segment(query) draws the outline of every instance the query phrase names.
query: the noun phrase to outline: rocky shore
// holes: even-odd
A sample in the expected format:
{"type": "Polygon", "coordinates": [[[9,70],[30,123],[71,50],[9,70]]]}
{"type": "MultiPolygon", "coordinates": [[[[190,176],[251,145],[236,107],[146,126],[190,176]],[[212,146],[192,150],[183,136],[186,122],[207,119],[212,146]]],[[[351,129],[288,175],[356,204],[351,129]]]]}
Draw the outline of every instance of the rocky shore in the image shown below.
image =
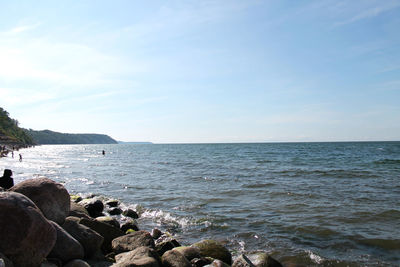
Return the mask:
{"type": "Polygon", "coordinates": [[[102,267],[110,266],[121,267],[135,266],[152,267],[198,267],[207,266],[222,267],[226,266],[243,267],[279,267],[283,265],[263,251],[249,255],[240,255],[233,258],[230,251],[222,244],[215,240],[202,240],[189,246],[181,246],[180,242],[171,234],[157,229],[141,230],[135,219],[140,217],[135,210],[122,208],[118,200],[100,198],[94,196],[84,199],[78,196],[70,195],[63,185],[46,178],[37,178],[23,181],[6,191],[0,189],[0,267],[37,267],[55,267],[59,266],[74,267],[85,267],[89,266],[102,267]]]}

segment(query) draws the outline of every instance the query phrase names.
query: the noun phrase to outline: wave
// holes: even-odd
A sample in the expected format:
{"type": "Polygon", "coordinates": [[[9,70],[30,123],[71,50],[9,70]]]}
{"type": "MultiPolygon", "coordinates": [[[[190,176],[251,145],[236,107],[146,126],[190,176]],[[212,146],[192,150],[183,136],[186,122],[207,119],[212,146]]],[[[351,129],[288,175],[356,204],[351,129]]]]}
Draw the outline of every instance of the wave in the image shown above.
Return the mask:
{"type": "Polygon", "coordinates": [[[374,164],[379,165],[396,165],[400,164],[400,159],[381,159],[383,160],[378,160],[373,162],[374,164]]]}

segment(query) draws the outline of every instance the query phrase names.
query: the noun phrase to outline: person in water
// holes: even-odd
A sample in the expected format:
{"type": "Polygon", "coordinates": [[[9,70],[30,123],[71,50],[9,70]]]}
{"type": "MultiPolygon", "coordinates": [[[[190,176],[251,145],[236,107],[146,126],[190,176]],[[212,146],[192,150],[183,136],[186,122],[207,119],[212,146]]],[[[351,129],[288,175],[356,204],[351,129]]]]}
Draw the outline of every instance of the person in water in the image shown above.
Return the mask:
{"type": "Polygon", "coordinates": [[[19,154],[19,161],[22,162],[22,156],[23,155],[19,154]]]}
{"type": "Polygon", "coordinates": [[[105,155],[105,150],[102,150],[102,154],[105,155]]]}
{"type": "Polygon", "coordinates": [[[0,187],[5,188],[3,189],[8,189],[14,186],[14,181],[12,177],[12,171],[9,169],[5,169],[2,177],[0,177],[0,187]]]}

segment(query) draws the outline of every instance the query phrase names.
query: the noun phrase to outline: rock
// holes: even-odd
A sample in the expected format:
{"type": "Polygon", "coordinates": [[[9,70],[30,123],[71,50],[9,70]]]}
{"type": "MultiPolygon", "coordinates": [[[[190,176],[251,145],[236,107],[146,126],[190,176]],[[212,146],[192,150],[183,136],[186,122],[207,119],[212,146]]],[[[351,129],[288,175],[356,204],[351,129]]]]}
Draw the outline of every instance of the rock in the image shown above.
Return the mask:
{"type": "Polygon", "coordinates": [[[218,259],[224,262],[229,265],[231,265],[232,261],[232,257],[230,252],[223,245],[218,242],[214,240],[203,240],[201,241],[196,243],[191,246],[197,248],[200,250],[200,254],[204,257],[211,257],[215,259],[218,259]]]}
{"type": "Polygon", "coordinates": [[[20,193],[12,192],[0,192],[0,250],[7,258],[13,262],[15,266],[39,266],[40,264],[52,249],[56,241],[57,232],[44,216],[37,206],[28,198],[20,193]]]}
{"type": "Polygon", "coordinates": [[[195,258],[191,260],[191,263],[193,267],[203,267],[203,266],[211,264],[213,261],[213,259],[208,257],[202,257],[200,258],[195,258]]]}
{"type": "Polygon", "coordinates": [[[84,250],[82,245],[59,225],[53,222],[51,222],[53,226],[57,232],[57,239],[55,244],[48,257],[60,259],[61,261],[66,262],[75,259],[82,259],[84,256],[84,250]]]}
{"type": "Polygon", "coordinates": [[[188,261],[184,255],[177,251],[171,250],[169,250],[163,254],[162,259],[161,257],[162,265],[165,267],[192,267],[190,262],[188,261]]]}
{"type": "Polygon", "coordinates": [[[122,213],[122,215],[135,219],[139,218],[139,216],[135,211],[131,209],[126,209],[128,210],[124,210],[122,213]]]}
{"type": "Polygon", "coordinates": [[[4,255],[1,252],[0,255],[0,267],[12,267],[14,266],[12,262],[4,255]]]}
{"type": "MultiPolygon", "coordinates": [[[[175,251],[177,251],[184,255],[189,261],[190,261],[196,258],[201,258],[200,250],[194,247],[186,246],[179,246],[181,247],[176,247],[172,249],[175,251]]],[[[209,264],[208,262],[207,264],[209,264]]]]}
{"type": "Polygon", "coordinates": [[[70,195],[71,202],[72,201],[75,203],[77,203],[81,201],[82,199],[82,197],[78,195],[70,195]]]}
{"type": "Polygon", "coordinates": [[[103,242],[103,237],[99,234],[88,227],[84,225],[78,223],[80,219],[75,217],[67,217],[62,227],[65,230],[83,246],[85,254],[85,258],[89,258],[94,256],[98,253],[103,242]]]}
{"type": "MultiPolygon", "coordinates": [[[[95,218],[96,220],[101,222],[106,223],[115,227],[119,229],[120,229],[120,224],[117,219],[114,218],[110,216],[102,216],[95,218]]],[[[125,232],[124,230],[123,232],[125,232]]]]}
{"type": "Polygon", "coordinates": [[[112,247],[113,251],[117,254],[124,252],[131,251],[139,247],[144,246],[152,248],[154,248],[155,244],[153,239],[149,232],[145,231],[141,230],[143,231],[139,231],[123,236],[117,238],[112,241],[112,247]]]}
{"type": "Polygon", "coordinates": [[[78,203],[72,202],[71,200],[70,207],[70,211],[68,216],[70,216],[82,218],[91,218],[89,215],[89,214],[85,208],[83,206],[78,203]]]}
{"type": "Polygon", "coordinates": [[[108,200],[106,203],[107,206],[112,207],[117,207],[119,205],[119,201],[118,200],[110,199],[112,200],[108,200]]]}
{"type": "Polygon", "coordinates": [[[113,265],[113,262],[107,261],[91,260],[87,260],[87,263],[92,267],[108,267],[113,265]]]}
{"type": "Polygon", "coordinates": [[[255,265],[246,257],[247,256],[243,254],[238,257],[237,257],[235,261],[233,262],[232,267],[255,267],[255,265]]]}
{"type": "Polygon", "coordinates": [[[11,191],[20,193],[26,196],[33,201],[47,219],[51,220],[59,224],[63,223],[65,218],[68,216],[70,209],[70,196],[68,192],[64,186],[51,180],[47,178],[37,178],[23,181],[9,189],[11,191]]]}
{"type": "Polygon", "coordinates": [[[155,251],[154,249],[147,247],[139,247],[134,250],[129,252],[127,252],[116,255],[115,260],[116,258],[116,264],[112,265],[115,267],[124,267],[133,266],[137,267],[141,266],[146,267],[160,267],[158,255],[155,251]]]}
{"type": "Polygon", "coordinates": [[[282,267],[282,265],[276,260],[270,256],[265,252],[259,252],[248,255],[247,258],[257,267],[282,267]]]}
{"type": "Polygon", "coordinates": [[[227,267],[231,266],[222,261],[217,259],[216,258],[213,262],[212,260],[212,263],[208,265],[206,265],[204,266],[211,267],[227,267]]]}
{"type": "Polygon", "coordinates": [[[57,267],[59,266],[55,263],[45,260],[46,261],[43,261],[40,265],[40,267],[57,267]]]}
{"type": "Polygon", "coordinates": [[[116,207],[114,208],[112,208],[107,212],[111,215],[118,215],[122,214],[122,210],[120,208],[116,207]]]}
{"type": "Polygon", "coordinates": [[[74,259],[76,260],[73,260],[64,265],[63,267],[90,267],[90,265],[85,261],[78,259],[74,259]]]}
{"type": "Polygon", "coordinates": [[[152,236],[155,240],[162,236],[162,233],[159,229],[155,228],[153,230],[152,228],[151,234],[152,236]]]}
{"type": "Polygon", "coordinates": [[[79,202],[79,204],[84,206],[84,207],[87,211],[91,217],[95,218],[96,217],[104,216],[104,214],[102,213],[104,209],[104,205],[102,201],[98,199],[94,198],[90,199],[85,199],[79,202]]]}
{"type": "Polygon", "coordinates": [[[124,233],[120,229],[113,226],[104,222],[92,219],[80,218],[79,223],[88,227],[96,232],[101,235],[104,239],[103,243],[102,244],[102,251],[106,254],[112,251],[111,241],[116,238],[124,235],[124,233]]]}
{"type": "Polygon", "coordinates": [[[121,226],[121,230],[124,232],[125,232],[130,229],[134,230],[135,231],[139,231],[139,229],[135,220],[131,219],[127,220],[129,221],[124,222],[121,226]]]}
{"type": "Polygon", "coordinates": [[[176,247],[180,247],[181,246],[177,240],[172,238],[170,238],[162,240],[158,241],[158,239],[155,243],[155,249],[161,257],[166,251],[171,250],[176,247]]]}

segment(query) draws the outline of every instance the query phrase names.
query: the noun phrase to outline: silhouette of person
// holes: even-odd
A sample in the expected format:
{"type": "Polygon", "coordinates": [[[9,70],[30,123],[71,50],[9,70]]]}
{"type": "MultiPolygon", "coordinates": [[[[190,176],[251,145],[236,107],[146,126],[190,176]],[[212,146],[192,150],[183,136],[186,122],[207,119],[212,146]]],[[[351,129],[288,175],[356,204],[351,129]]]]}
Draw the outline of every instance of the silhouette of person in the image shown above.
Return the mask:
{"type": "Polygon", "coordinates": [[[105,155],[105,150],[102,150],[102,154],[105,155]]]}
{"type": "Polygon", "coordinates": [[[0,187],[5,188],[3,189],[8,189],[14,186],[14,181],[12,177],[11,179],[12,173],[13,172],[9,169],[5,169],[2,177],[0,177],[0,187]]]}
{"type": "Polygon", "coordinates": [[[23,155],[19,154],[19,161],[22,162],[22,156],[23,155]]]}

